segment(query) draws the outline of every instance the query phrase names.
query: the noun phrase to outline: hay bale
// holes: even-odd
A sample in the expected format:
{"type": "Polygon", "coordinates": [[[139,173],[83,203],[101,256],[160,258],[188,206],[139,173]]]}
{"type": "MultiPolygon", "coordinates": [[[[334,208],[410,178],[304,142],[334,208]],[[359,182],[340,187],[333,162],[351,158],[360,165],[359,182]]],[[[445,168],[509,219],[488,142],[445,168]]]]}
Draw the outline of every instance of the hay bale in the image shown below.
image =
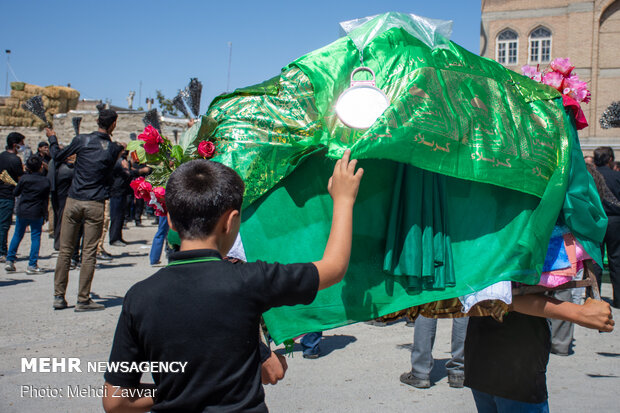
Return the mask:
{"type": "Polygon", "coordinates": [[[60,91],[57,87],[53,86],[49,86],[45,87],[42,95],[51,99],[58,99],[60,96],[60,91]]]}
{"type": "Polygon", "coordinates": [[[12,116],[21,117],[26,117],[30,118],[30,117],[34,116],[32,113],[21,108],[14,108],[11,110],[11,114],[12,116]]]}
{"type": "Polygon", "coordinates": [[[11,97],[7,97],[5,101],[6,102],[6,106],[11,107],[18,107],[20,102],[19,99],[11,97]]]}
{"type": "Polygon", "coordinates": [[[34,85],[30,84],[26,84],[24,87],[24,91],[31,96],[39,95],[43,93],[44,92],[44,88],[34,85]]]}
{"type": "Polygon", "coordinates": [[[12,112],[12,108],[8,107],[0,107],[0,116],[10,116],[12,112]]]}
{"type": "Polygon", "coordinates": [[[58,113],[67,113],[68,111],[68,107],[67,102],[69,102],[65,99],[66,100],[60,100],[59,102],[58,113]]]}
{"type": "Polygon", "coordinates": [[[12,82],[10,83],[11,87],[11,90],[22,91],[24,90],[25,84],[24,82],[12,82]]]}
{"type": "Polygon", "coordinates": [[[78,92],[78,97],[69,99],[67,105],[68,112],[70,110],[75,110],[77,107],[79,100],[79,94],[78,92]]]}
{"type": "Polygon", "coordinates": [[[77,101],[79,99],[80,95],[79,91],[78,91],[75,89],[71,88],[67,88],[68,90],[68,99],[77,101]]]}
{"type": "Polygon", "coordinates": [[[0,115],[0,126],[9,126],[9,117],[5,115],[0,115]]]}
{"type": "Polygon", "coordinates": [[[21,101],[23,101],[27,100],[30,96],[24,91],[20,91],[12,90],[11,93],[11,97],[18,99],[21,101]]]}

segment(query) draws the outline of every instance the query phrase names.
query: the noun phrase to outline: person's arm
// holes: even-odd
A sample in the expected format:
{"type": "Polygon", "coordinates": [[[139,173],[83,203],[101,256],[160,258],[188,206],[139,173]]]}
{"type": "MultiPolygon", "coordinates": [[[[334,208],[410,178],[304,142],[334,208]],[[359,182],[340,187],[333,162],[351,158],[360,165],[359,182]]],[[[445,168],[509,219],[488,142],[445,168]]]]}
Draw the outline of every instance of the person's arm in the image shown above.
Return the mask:
{"type": "Polygon", "coordinates": [[[16,187],[14,188],[13,192],[13,196],[16,197],[20,196],[23,190],[23,185],[21,180],[19,180],[16,187]]]}
{"type": "Polygon", "coordinates": [[[342,158],[336,162],[333,174],[328,183],[328,190],[333,200],[333,214],[331,230],[323,256],[320,261],[314,262],[319,274],[319,290],[326,288],[341,281],[347,270],[351,253],[353,206],[355,202],[363,172],[361,168],[355,173],[357,160],[349,161],[351,151],[347,149],[342,158]]]}
{"type": "MultiPolygon", "coordinates": [[[[261,378],[262,384],[276,384],[280,380],[284,378],[286,371],[288,367],[285,358],[281,355],[270,351],[267,347],[267,351],[269,351],[267,359],[261,359],[261,378]]],[[[262,342],[258,345],[264,345],[262,342]]]]}
{"type": "Polygon", "coordinates": [[[80,146],[80,142],[78,138],[79,135],[74,138],[70,144],[70,145],[61,150],[58,144],[57,138],[53,129],[45,128],[45,132],[47,137],[50,144],[50,154],[55,161],[59,164],[63,162],[66,158],[76,153],[80,146]]]}
{"type": "Polygon", "coordinates": [[[603,332],[611,332],[614,326],[614,322],[609,304],[603,301],[595,300],[588,298],[584,304],[580,305],[569,302],[561,301],[554,298],[542,295],[532,294],[527,295],[514,296],[512,305],[514,311],[529,315],[562,320],[572,322],[587,328],[596,329],[603,332]]]}
{"type": "Polygon", "coordinates": [[[105,381],[105,392],[102,401],[104,410],[108,413],[140,413],[150,411],[154,403],[153,397],[147,396],[139,396],[145,394],[153,394],[156,388],[154,384],[140,384],[141,391],[137,392],[132,388],[117,387],[105,381]],[[123,394],[137,394],[137,396],[131,397],[123,396],[123,394]],[[147,389],[152,390],[147,392],[147,389]]]}

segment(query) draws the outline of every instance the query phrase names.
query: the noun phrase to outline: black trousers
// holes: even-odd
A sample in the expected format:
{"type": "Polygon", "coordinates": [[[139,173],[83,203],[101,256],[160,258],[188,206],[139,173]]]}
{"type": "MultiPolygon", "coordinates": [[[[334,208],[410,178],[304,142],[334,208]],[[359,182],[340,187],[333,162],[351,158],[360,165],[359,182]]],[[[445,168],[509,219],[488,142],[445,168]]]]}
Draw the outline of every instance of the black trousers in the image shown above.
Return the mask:
{"type": "Polygon", "coordinates": [[[604,241],[606,247],[609,266],[610,279],[613,289],[613,301],[612,305],[617,308],[620,308],[620,216],[609,216],[608,225],[604,241]]]}
{"type": "Polygon", "coordinates": [[[54,214],[54,249],[58,252],[60,245],[60,234],[62,222],[62,217],[64,210],[66,202],[67,196],[59,197],[53,193],[51,197],[52,206],[54,214]]]}
{"type": "Polygon", "coordinates": [[[116,197],[110,197],[110,217],[109,240],[110,244],[116,241],[122,241],[122,231],[125,215],[125,196],[120,196],[116,197]]]}
{"type": "Polygon", "coordinates": [[[141,217],[143,213],[145,205],[145,201],[142,199],[135,199],[134,202],[134,219],[136,223],[142,222],[141,221],[141,217]]]}

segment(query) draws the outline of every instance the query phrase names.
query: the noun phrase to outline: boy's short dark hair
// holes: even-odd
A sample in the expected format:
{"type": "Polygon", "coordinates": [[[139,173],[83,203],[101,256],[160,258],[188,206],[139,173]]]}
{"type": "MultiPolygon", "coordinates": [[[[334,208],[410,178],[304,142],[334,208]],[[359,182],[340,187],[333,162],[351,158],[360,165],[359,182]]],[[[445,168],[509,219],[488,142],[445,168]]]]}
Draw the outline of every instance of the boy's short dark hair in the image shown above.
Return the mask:
{"type": "Polygon", "coordinates": [[[47,142],[42,141],[38,144],[38,148],[47,147],[49,147],[49,143],[47,142]]]}
{"type": "Polygon", "coordinates": [[[221,163],[200,159],[185,163],[178,167],[171,175],[166,187],[165,201],[172,224],[178,232],[181,239],[203,239],[212,233],[219,218],[228,210],[240,210],[243,202],[244,184],[241,178],[235,171],[221,163]]]}
{"type": "Polygon", "coordinates": [[[20,133],[16,132],[12,132],[7,135],[6,142],[7,142],[6,146],[6,149],[10,149],[12,148],[14,144],[18,144],[23,141],[25,140],[25,136],[20,133]]]}
{"type": "Polygon", "coordinates": [[[108,109],[104,109],[99,112],[99,116],[97,122],[99,127],[100,127],[107,130],[117,119],[118,115],[117,114],[114,110],[108,109]]]}
{"type": "Polygon", "coordinates": [[[606,146],[602,147],[599,147],[594,150],[594,162],[596,166],[605,166],[609,164],[609,162],[614,160],[613,148],[606,146]]]}
{"type": "Polygon", "coordinates": [[[40,169],[42,165],[42,161],[41,157],[35,154],[29,157],[26,162],[26,167],[28,171],[33,172],[38,172],[40,169]]]}

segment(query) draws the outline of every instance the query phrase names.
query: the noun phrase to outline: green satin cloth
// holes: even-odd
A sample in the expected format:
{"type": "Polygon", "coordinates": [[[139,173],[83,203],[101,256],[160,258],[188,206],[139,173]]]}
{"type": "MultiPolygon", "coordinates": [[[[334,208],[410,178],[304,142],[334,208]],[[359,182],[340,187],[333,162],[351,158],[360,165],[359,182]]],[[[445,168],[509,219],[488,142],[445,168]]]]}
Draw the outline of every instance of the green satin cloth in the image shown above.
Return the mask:
{"type": "MultiPolygon", "coordinates": [[[[504,68],[495,62],[472,54],[452,42],[447,49],[432,49],[403,30],[394,28],[375,38],[364,50],[365,64],[375,70],[377,86],[390,98],[391,105],[370,129],[361,131],[345,127],[335,114],[334,105],[339,95],[349,87],[351,72],[359,66],[359,53],[352,42],[346,37],[299,59],[282,70],[281,77],[216,98],[206,114],[218,121],[212,136],[217,140],[217,156],[213,159],[232,166],[246,182],[245,206],[252,203],[292,172],[305,157],[324,148],[328,149],[327,157],[340,158],[347,147],[356,159],[386,159],[409,164],[446,175],[502,186],[541,197],[552,174],[565,161],[557,157],[566,141],[562,123],[562,108],[548,101],[559,96],[557,91],[504,68]]],[[[208,138],[196,128],[180,143],[185,147],[196,148],[186,143],[208,138]]]]}
{"type": "Polygon", "coordinates": [[[532,284],[538,283],[552,228],[559,219],[570,227],[591,256],[600,259],[598,246],[604,235],[607,222],[593,182],[585,168],[574,128],[556,91],[508,70],[497,63],[472,54],[451,42],[448,48],[432,49],[400,28],[388,30],[373,39],[364,50],[364,64],[375,71],[377,84],[388,96],[392,104],[369,130],[358,131],[345,127],[335,115],[334,105],[340,93],[349,86],[351,72],[359,66],[359,53],[349,38],[343,38],[303,57],[283,69],[281,76],[215,99],[203,119],[182,137],[181,144],[189,154],[201,139],[216,138],[217,160],[235,169],[246,183],[241,232],[247,258],[286,263],[315,261],[321,258],[331,226],[332,201],[325,188],[335,161],[348,147],[366,170],[354,210],[353,248],[349,270],[342,282],[319,293],[311,305],[273,309],[263,316],[276,343],[307,332],[319,331],[380,316],[415,305],[470,293],[505,279],[532,284]],[[204,125],[212,118],[218,123],[214,130],[204,125]]]}

